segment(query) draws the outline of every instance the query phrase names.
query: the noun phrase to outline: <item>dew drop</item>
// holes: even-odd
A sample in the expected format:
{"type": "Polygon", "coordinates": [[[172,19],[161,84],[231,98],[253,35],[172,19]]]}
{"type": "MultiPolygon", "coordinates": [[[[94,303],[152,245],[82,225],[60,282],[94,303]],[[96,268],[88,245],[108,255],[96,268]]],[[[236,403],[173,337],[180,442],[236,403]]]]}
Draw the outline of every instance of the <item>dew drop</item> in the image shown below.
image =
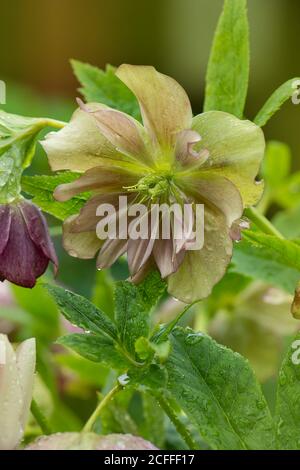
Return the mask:
{"type": "Polygon", "coordinates": [[[199,332],[200,333],[192,333],[188,334],[185,340],[186,344],[192,345],[195,344],[199,343],[203,338],[204,336],[203,334],[199,332]]]}
{"type": "Polygon", "coordinates": [[[120,385],[124,386],[128,384],[130,380],[129,376],[127,375],[129,374],[122,374],[122,375],[117,378],[119,379],[117,379],[120,385]]]}

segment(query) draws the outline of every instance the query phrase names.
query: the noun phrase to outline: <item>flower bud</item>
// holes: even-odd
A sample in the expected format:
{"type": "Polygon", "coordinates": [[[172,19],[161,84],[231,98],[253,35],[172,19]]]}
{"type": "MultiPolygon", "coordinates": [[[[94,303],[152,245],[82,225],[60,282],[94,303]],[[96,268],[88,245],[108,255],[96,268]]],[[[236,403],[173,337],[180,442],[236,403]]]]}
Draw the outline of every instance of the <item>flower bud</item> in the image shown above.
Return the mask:
{"type": "Polygon", "coordinates": [[[0,334],[0,450],[12,450],[16,448],[22,438],[29,412],[32,396],[36,356],[35,338],[30,339],[22,342],[15,352],[6,335],[0,334]]]}
{"type": "Polygon", "coordinates": [[[9,204],[0,205],[0,280],[3,281],[6,279],[20,286],[32,288],[36,284],[36,279],[44,273],[50,261],[52,261],[57,271],[58,261],[56,255],[48,230],[47,224],[45,219],[38,207],[24,199],[22,199],[9,204]]]}
{"type": "Polygon", "coordinates": [[[59,433],[48,436],[43,436],[30,445],[26,447],[26,450],[153,450],[157,449],[154,445],[140,437],[135,436],[128,434],[113,434],[102,436],[92,433],[59,433]]]}

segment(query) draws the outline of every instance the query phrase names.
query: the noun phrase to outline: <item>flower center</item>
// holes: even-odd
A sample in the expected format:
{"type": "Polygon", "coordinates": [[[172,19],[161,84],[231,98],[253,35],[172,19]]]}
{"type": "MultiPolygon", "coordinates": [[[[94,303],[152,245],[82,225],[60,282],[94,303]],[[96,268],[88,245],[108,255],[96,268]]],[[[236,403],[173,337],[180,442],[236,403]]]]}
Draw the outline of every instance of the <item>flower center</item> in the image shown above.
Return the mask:
{"type": "Polygon", "coordinates": [[[170,190],[172,179],[171,175],[148,175],[141,178],[136,185],[125,188],[131,192],[135,192],[139,193],[142,197],[144,199],[156,200],[161,198],[163,196],[167,196],[170,190]]]}

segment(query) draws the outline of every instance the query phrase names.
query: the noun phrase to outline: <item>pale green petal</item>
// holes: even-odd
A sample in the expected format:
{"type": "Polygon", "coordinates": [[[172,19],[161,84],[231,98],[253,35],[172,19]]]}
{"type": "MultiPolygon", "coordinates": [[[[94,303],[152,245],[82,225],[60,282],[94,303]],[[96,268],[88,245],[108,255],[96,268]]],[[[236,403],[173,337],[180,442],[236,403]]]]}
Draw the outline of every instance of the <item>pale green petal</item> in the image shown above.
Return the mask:
{"type": "MultiPolygon", "coordinates": [[[[152,154],[148,135],[145,129],[138,121],[122,112],[108,108],[107,108],[90,113],[94,118],[100,131],[114,147],[124,154],[128,156],[137,158],[138,162],[140,160],[145,163],[152,163],[152,154]]],[[[88,112],[89,107],[83,104],[82,109],[88,112]]]]}
{"type": "Polygon", "coordinates": [[[152,137],[164,148],[173,145],[176,139],[176,134],[181,131],[191,127],[192,117],[192,112],[189,99],[183,88],[173,79],[156,71],[154,67],[150,66],[138,66],[123,64],[118,69],[116,74],[128,87],[136,96],[139,102],[144,124],[152,137]]]}
{"type": "Polygon", "coordinates": [[[70,199],[76,195],[88,191],[98,191],[103,193],[122,192],[124,187],[133,185],[137,182],[137,178],[129,173],[113,167],[110,168],[99,166],[86,171],[82,176],[73,182],[60,185],[55,189],[54,194],[55,199],[62,202],[70,199]]]}
{"type": "Polygon", "coordinates": [[[168,278],[168,292],[176,298],[186,303],[191,303],[196,300],[205,298],[210,295],[213,287],[224,275],[232,255],[232,243],[224,216],[220,213],[214,213],[205,208],[205,222],[204,245],[202,249],[197,251],[187,251],[184,259],[178,271],[168,278]]]}
{"type": "Polygon", "coordinates": [[[105,241],[97,258],[97,269],[104,269],[109,267],[113,265],[117,260],[121,256],[125,253],[127,249],[128,241],[124,239],[117,239],[119,238],[111,239],[107,238],[105,241]]]}
{"type": "Polygon", "coordinates": [[[19,375],[19,379],[23,397],[23,407],[22,411],[21,424],[24,430],[27,423],[28,418],[31,404],[34,384],[34,377],[36,362],[36,343],[35,338],[30,338],[19,345],[16,351],[16,358],[19,375]]]}
{"type": "Polygon", "coordinates": [[[23,435],[22,418],[24,398],[19,378],[19,373],[17,365],[15,352],[6,335],[0,334],[0,450],[12,450],[17,446],[23,435]]]}
{"type": "Polygon", "coordinates": [[[89,231],[96,231],[96,227],[99,221],[100,221],[100,217],[96,215],[97,210],[100,205],[105,204],[110,204],[115,207],[117,213],[119,206],[119,193],[106,193],[104,194],[98,194],[90,198],[82,208],[73,225],[74,232],[89,231]]]}
{"type": "MultiPolygon", "coordinates": [[[[105,164],[111,166],[130,168],[138,164],[137,160],[124,155],[113,146],[101,133],[96,120],[93,115],[79,109],[73,115],[69,124],[59,131],[49,133],[41,143],[47,154],[52,171],[67,170],[82,172],[94,167],[105,164]]],[[[105,109],[101,105],[89,104],[88,107],[94,110],[101,110],[105,109]]],[[[133,168],[133,171],[140,171],[133,168]]]]}
{"type": "Polygon", "coordinates": [[[257,175],[264,155],[265,147],[265,142],[264,135],[261,129],[251,122],[247,120],[240,120],[232,115],[219,111],[212,111],[196,116],[193,120],[192,128],[198,132],[202,138],[202,142],[195,147],[200,148],[204,148],[208,150],[210,155],[202,167],[198,169],[195,175],[200,177],[202,171],[208,169],[216,174],[226,177],[234,183],[242,195],[244,206],[250,206],[256,204],[261,197],[263,186],[255,181],[257,175]]]}
{"type": "Polygon", "coordinates": [[[234,184],[229,179],[212,174],[208,171],[204,171],[196,178],[191,175],[187,176],[182,179],[186,194],[192,194],[198,203],[202,203],[206,206],[213,208],[214,207],[219,209],[225,215],[228,227],[232,226],[232,223],[241,217],[243,213],[243,202],[240,193],[234,184]]]}
{"type": "Polygon", "coordinates": [[[103,243],[96,235],[96,230],[85,232],[75,233],[72,231],[77,215],[69,217],[64,223],[63,228],[63,246],[70,256],[77,257],[83,259],[90,259],[94,258],[97,252],[100,248],[103,243]]]}

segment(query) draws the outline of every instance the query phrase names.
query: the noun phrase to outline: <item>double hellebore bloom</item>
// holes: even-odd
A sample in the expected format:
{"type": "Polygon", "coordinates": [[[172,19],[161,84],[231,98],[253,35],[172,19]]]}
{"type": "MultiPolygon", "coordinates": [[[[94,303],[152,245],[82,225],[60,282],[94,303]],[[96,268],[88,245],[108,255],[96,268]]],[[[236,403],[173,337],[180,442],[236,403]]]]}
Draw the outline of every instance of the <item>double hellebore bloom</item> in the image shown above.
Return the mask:
{"type": "Polygon", "coordinates": [[[16,448],[22,438],[25,427],[28,417],[32,396],[36,356],[35,339],[24,340],[15,351],[9,341],[6,335],[0,334],[0,450],[12,450],[16,448]]]}
{"type": "Polygon", "coordinates": [[[58,262],[56,255],[51,239],[49,235],[46,221],[39,208],[30,202],[22,198],[8,204],[4,204],[0,205],[0,280],[3,281],[6,279],[18,285],[31,288],[35,285],[36,279],[44,273],[51,259],[57,269],[58,262]]]}
{"type": "MultiPolygon", "coordinates": [[[[117,70],[116,75],[135,94],[140,106],[143,125],[130,116],[101,104],[80,104],[80,108],[74,114],[69,124],[57,133],[50,134],[43,144],[53,170],[70,170],[84,173],[79,179],[72,183],[59,186],[55,192],[56,200],[65,201],[82,192],[89,191],[93,194],[79,214],[66,220],[64,226],[64,245],[69,254],[83,258],[93,258],[99,250],[97,261],[98,268],[110,267],[120,255],[127,253],[129,267],[133,280],[138,280],[154,262],[168,283],[169,293],[179,299],[189,303],[209,295],[213,286],[224,274],[232,254],[232,240],[238,238],[236,227],[245,207],[257,203],[263,187],[255,181],[264,152],[265,143],[262,131],[253,123],[223,112],[215,111],[207,112],[194,117],[188,97],[180,85],[173,79],[157,72],[153,67],[122,65],[117,70]],[[104,243],[96,235],[96,226],[99,221],[95,211],[100,204],[109,203],[117,207],[119,195],[127,195],[129,203],[142,203],[147,205],[150,213],[152,203],[183,204],[204,204],[204,246],[196,251],[187,250],[187,239],[176,240],[173,232],[171,239],[136,239],[128,238],[107,239],[104,243]]],[[[189,216],[191,226],[195,223],[193,208],[189,216]]],[[[124,216],[120,210],[119,221],[124,216]]]]}

